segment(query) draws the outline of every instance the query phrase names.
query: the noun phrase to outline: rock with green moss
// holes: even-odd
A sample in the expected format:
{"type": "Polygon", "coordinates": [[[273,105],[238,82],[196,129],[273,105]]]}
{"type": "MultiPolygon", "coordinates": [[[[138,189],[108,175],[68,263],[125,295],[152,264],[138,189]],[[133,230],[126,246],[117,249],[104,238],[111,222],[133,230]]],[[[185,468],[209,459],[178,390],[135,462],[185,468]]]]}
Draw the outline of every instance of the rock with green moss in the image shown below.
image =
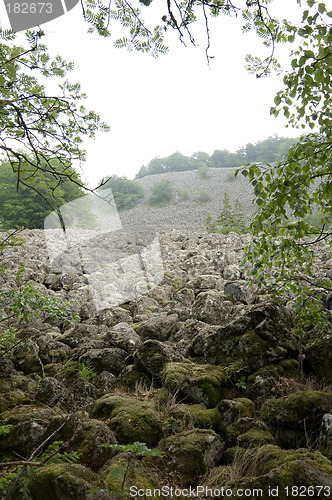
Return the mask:
{"type": "Polygon", "coordinates": [[[139,384],[150,386],[152,382],[152,379],[146,373],[142,372],[136,364],[132,364],[125,367],[122,371],[117,378],[116,383],[117,387],[122,387],[129,391],[134,391],[139,384]]]}
{"type": "MultiPolygon", "coordinates": [[[[221,483],[233,498],[243,498],[236,494],[240,490],[247,490],[252,492],[255,488],[261,498],[270,498],[269,492],[273,488],[275,492],[274,496],[280,500],[287,500],[291,497],[300,495],[301,491],[308,498],[323,498],[316,488],[317,484],[322,487],[321,491],[326,492],[329,499],[332,483],[332,467],[331,462],[318,452],[311,452],[305,449],[291,450],[283,450],[276,446],[270,444],[247,450],[244,454],[235,454],[233,462],[230,466],[218,468],[210,471],[206,479],[209,484],[210,488],[219,488],[221,483]]],[[[258,497],[254,497],[246,497],[252,499],[258,497]]]]}
{"type": "Polygon", "coordinates": [[[316,339],[312,341],[306,346],[305,353],[306,358],[312,369],[313,373],[327,384],[332,384],[332,335],[330,334],[322,338],[316,339]]]}
{"type": "MultiPolygon", "coordinates": [[[[159,442],[158,446],[164,453],[164,457],[153,457],[153,463],[164,472],[174,475],[178,480],[178,485],[186,485],[195,484],[199,477],[204,474],[211,468],[216,466],[220,462],[225,446],[220,436],[210,429],[194,429],[186,431],[167,437],[159,442]]],[[[151,461],[151,458],[143,460],[151,461]]]]}
{"type": "Polygon", "coordinates": [[[89,350],[79,358],[79,362],[85,364],[89,364],[96,373],[100,373],[104,371],[108,371],[112,373],[116,376],[124,369],[126,365],[126,361],[128,357],[128,353],[121,349],[114,347],[115,348],[91,349],[89,350]]]}
{"type": "Polygon", "coordinates": [[[55,414],[55,411],[48,408],[41,408],[34,405],[23,405],[0,413],[0,418],[1,424],[10,426],[8,434],[0,436],[0,447],[2,452],[14,452],[22,456],[29,456],[37,447],[47,437],[49,424],[52,418],[55,414]]]}
{"type": "Polygon", "coordinates": [[[144,465],[139,459],[129,452],[124,452],[116,454],[116,456],[107,462],[99,472],[100,479],[102,479],[108,490],[120,497],[126,498],[131,487],[135,487],[139,490],[151,490],[160,487],[156,474],[156,469],[152,470],[144,465]]]}
{"type": "Polygon", "coordinates": [[[257,446],[260,444],[275,444],[274,438],[267,424],[257,418],[249,417],[240,417],[231,424],[227,426],[225,434],[225,442],[228,447],[238,446],[242,447],[253,446],[257,446]]]}
{"type": "Polygon", "coordinates": [[[278,399],[270,399],[265,402],[261,409],[260,416],[262,420],[269,424],[276,439],[278,444],[286,448],[293,448],[307,445],[309,440],[313,442],[317,439],[324,414],[332,413],[332,393],[319,391],[300,391],[278,399]]]}
{"type": "Polygon", "coordinates": [[[125,322],[122,322],[109,329],[105,337],[106,342],[111,346],[115,346],[121,349],[130,354],[132,354],[139,348],[142,343],[140,336],[136,333],[133,327],[129,324],[125,322]]]}
{"type": "Polygon", "coordinates": [[[103,486],[97,475],[87,468],[81,465],[64,463],[59,463],[46,466],[35,471],[32,475],[28,483],[28,490],[31,496],[35,500],[70,500],[74,499],[81,500],[90,500],[94,499],[99,500],[112,498],[112,496],[103,492],[103,486]]]}
{"type": "Polygon", "coordinates": [[[278,397],[278,389],[282,379],[285,384],[290,379],[295,379],[300,378],[301,372],[300,363],[294,359],[285,359],[276,364],[267,365],[247,377],[247,385],[245,394],[259,406],[263,400],[267,398],[272,394],[278,397]]]}
{"type": "Polygon", "coordinates": [[[248,306],[243,314],[239,316],[207,337],[203,350],[204,355],[209,363],[226,365],[240,359],[250,373],[254,372],[268,364],[276,363],[284,359],[298,358],[300,343],[290,331],[290,320],[286,312],[271,302],[248,306]]]}
{"type": "Polygon", "coordinates": [[[132,443],[136,441],[145,443],[149,446],[154,446],[163,436],[162,424],[160,418],[151,401],[137,398],[133,396],[106,395],[97,400],[92,414],[97,418],[108,420],[110,428],[114,433],[119,443],[124,444],[132,443]]]}
{"type": "Polygon", "coordinates": [[[200,404],[193,404],[189,405],[185,404],[178,404],[170,411],[169,422],[173,432],[180,432],[193,427],[207,429],[212,429],[219,433],[222,428],[222,417],[217,408],[208,409],[200,404]]]}
{"type": "Polygon", "coordinates": [[[117,453],[113,448],[105,447],[104,444],[116,444],[116,439],[113,433],[107,424],[96,419],[85,419],[78,427],[70,444],[71,449],[80,455],[80,463],[83,465],[88,467],[94,471],[98,471],[105,463],[117,453]]]}
{"type": "Polygon", "coordinates": [[[223,436],[226,434],[226,429],[231,423],[235,422],[240,418],[246,417],[250,417],[250,418],[254,416],[254,406],[251,400],[244,398],[238,398],[233,400],[225,399],[220,401],[217,407],[222,419],[222,425],[220,430],[223,436]]]}
{"type": "Polygon", "coordinates": [[[135,364],[144,372],[148,374],[151,377],[155,377],[158,379],[160,378],[160,374],[166,363],[173,360],[175,356],[173,350],[167,345],[157,340],[152,340],[152,339],[144,342],[136,352],[134,355],[135,364]]]}
{"type": "Polygon", "coordinates": [[[180,362],[172,362],[166,364],[162,372],[161,376],[163,384],[177,395],[177,399],[189,403],[200,404],[208,408],[212,408],[216,406],[220,400],[223,394],[223,386],[227,385],[227,378],[224,371],[221,367],[212,366],[207,364],[202,365],[190,362],[178,363],[180,362]]]}

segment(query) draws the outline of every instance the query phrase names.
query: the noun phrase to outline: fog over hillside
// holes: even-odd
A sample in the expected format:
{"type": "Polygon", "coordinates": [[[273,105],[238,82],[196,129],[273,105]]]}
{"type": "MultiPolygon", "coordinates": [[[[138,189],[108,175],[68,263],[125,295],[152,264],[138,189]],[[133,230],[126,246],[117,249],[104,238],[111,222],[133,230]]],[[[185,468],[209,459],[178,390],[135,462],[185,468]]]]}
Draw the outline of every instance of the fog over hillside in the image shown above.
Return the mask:
{"type": "Polygon", "coordinates": [[[173,229],[183,230],[206,231],[206,218],[209,213],[214,218],[221,212],[224,193],[228,193],[232,202],[238,199],[242,204],[244,213],[249,218],[254,210],[252,188],[246,178],[239,174],[237,178],[234,177],[235,169],[225,169],[209,168],[208,172],[209,178],[205,180],[200,177],[197,170],[193,171],[175,172],[162,174],[150,175],[136,180],[145,190],[145,198],[137,207],[128,211],[121,212],[120,216],[124,228],[130,230],[141,229],[145,226],[165,231],[173,229]],[[162,179],[167,179],[171,182],[174,192],[174,199],[171,205],[160,208],[148,208],[146,204],[153,186],[162,179]],[[201,192],[207,192],[211,200],[203,204],[196,201],[201,192]],[[183,201],[184,192],[188,197],[187,201],[183,201]]]}

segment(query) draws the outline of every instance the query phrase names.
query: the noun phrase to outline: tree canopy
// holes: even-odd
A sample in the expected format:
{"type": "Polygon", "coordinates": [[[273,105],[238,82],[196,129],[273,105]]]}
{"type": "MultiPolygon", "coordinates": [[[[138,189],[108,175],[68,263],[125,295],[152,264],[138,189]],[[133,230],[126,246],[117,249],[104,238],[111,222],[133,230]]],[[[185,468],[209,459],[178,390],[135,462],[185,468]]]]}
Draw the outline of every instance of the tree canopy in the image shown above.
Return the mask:
{"type": "Polygon", "coordinates": [[[108,130],[106,126],[95,112],[86,110],[82,103],[86,97],[79,84],[71,84],[66,78],[74,64],[66,62],[59,56],[52,60],[45,45],[41,43],[43,31],[26,31],[26,47],[13,44],[14,35],[8,32],[1,32],[5,42],[0,44],[0,153],[4,162],[11,167],[16,176],[16,190],[23,186],[37,190],[37,184],[43,183],[48,178],[49,194],[43,190],[42,199],[54,209],[54,190],[65,178],[78,186],[83,185],[73,167],[78,168],[85,157],[85,152],[81,145],[85,137],[94,137],[97,130],[108,130]],[[47,78],[59,79],[58,91],[47,91],[47,78]],[[29,175],[25,175],[28,170],[29,175]]]}
{"type": "Polygon", "coordinates": [[[153,158],[147,166],[142,166],[136,176],[136,178],[140,178],[149,175],[161,173],[192,170],[198,170],[204,166],[214,168],[227,168],[238,167],[245,163],[254,163],[252,162],[266,163],[275,162],[284,158],[288,150],[297,140],[297,139],[279,137],[276,135],[265,140],[259,141],[254,144],[249,143],[244,147],[239,148],[234,154],[226,149],[220,150],[215,150],[212,155],[202,152],[197,152],[190,156],[186,156],[179,152],[174,153],[164,158],[153,158]]]}
{"type": "MultiPolygon", "coordinates": [[[[0,165],[0,230],[9,230],[19,227],[32,229],[44,227],[44,221],[48,214],[52,212],[51,203],[55,209],[63,205],[84,195],[83,189],[79,187],[80,179],[77,173],[71,168],[67,169],[68,177],[61,178],[54,184],[54,175],[47,170],[45,163],[41,165],[45,170],[39,170],[37,176],[34,168],[25,163],[21,164],[20,178],[21,182],[20,188],[17,191],[17,173],[8,162],[0,165]],[[53,197],[50,193],[53,185],[53,197]],[[71,179],[75,179],[77,183],[71,182],[71,179]]],[[[54,169],[58,169],[57,168],[53,162],[54,169]]]]}

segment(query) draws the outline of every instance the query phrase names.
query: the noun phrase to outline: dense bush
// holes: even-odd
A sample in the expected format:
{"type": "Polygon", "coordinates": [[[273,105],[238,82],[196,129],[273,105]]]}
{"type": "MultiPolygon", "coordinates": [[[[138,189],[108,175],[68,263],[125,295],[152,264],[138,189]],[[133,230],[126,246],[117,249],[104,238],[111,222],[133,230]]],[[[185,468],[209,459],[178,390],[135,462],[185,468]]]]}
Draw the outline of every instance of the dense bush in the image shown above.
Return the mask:
{"type": "Polygon", "coordinates": [[[143,197],[144,199],[144,190],[141,185],[134,181],[126,178],[127,177],[113,176],[106,179],[102,180],[100,190],[111,188],[115,200],[116,206],[119,211],[130,209],[136,206],[143,197]]]}
{"type": "Polygon", "coordinates": [[[159,207],[164,206],[170,203],[173,198],[173,189],[171,184],[169,180],[163,179],[157,183],[153,186],[151,191],[151,195],[148,201],[148,205],[152,207],[159,207]]]}

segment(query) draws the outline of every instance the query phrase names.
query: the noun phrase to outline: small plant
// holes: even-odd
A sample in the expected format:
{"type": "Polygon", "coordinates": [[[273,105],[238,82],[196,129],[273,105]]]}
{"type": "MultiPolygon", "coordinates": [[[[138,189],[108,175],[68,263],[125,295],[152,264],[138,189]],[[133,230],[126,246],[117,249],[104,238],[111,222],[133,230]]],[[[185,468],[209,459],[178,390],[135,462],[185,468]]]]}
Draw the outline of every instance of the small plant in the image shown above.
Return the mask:
{"type": "Polygon", "coordinates": [[[78,367],[79,377],[83,378],[84,380],[89,381],[96,377],[96,375],[95,371],[94,371],[90,361],[88,359],[87,361],[80,363],[79,363],[78,367]]]}
{"type": "Polygon", "coordinates": [[[203,190],[204,191],[201,191],[196,199],[199,204],[204,204],[210,201],[211,199],[211,198],[208,192],[203,190]]]}
{"type": "Polygon", "coordinates": [[[211,215],[209,214],[206,220],[208,232],[227,234],[232,231],[242,234],[248,232],[249,230],[246,224],[245,218],[242,206],[240,202],[236,199],[232,206],[230,198],[227,192],[225,191],[223,201],[223,208],[218,217],[213,222],[211,215]]]}
{"type": "Polygon", "coordinates": [[[238,374],[242,371],[242,367],[240,366],[238,362],[233,362],[223,368],[226,374],[228,380],[232,381],[237,388],[245,390],[247,386],[246,383],[246,377],[244,376],[238,376],[238,374]]]}

